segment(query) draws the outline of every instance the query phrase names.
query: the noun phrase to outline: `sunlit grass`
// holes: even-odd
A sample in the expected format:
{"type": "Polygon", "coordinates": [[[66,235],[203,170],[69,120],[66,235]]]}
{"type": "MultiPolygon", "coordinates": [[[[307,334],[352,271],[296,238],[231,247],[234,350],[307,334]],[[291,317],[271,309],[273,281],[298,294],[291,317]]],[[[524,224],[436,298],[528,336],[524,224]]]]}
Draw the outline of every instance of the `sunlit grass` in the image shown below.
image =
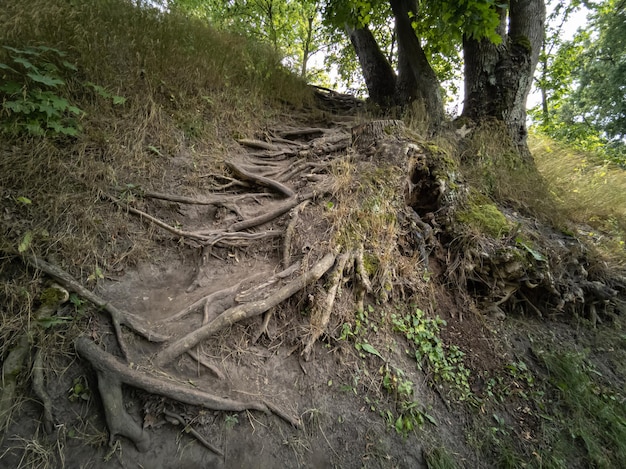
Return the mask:
{"type": "Polygon", "coordinates": [[[592,230],[583,228],[582,232],[615,255],[624,256],[624,243],[626,239],[626,171],[615,164],[602,160],[596,155],[575,150],[552,140],[545,136],[531,135],[529,143],[539,170],[548,183],[552,194],[557,201],[560,209],[575,223],[588,225],[592,230]]]}

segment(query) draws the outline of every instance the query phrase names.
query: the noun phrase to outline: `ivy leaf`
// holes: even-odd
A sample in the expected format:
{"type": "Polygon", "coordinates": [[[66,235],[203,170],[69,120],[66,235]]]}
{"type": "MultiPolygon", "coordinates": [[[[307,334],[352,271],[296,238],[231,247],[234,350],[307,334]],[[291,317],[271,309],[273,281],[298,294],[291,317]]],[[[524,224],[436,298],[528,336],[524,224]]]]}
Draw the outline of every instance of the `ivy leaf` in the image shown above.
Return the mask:
{"type": "MultiPolygon", "coordinates": [[[[19,83],[15,82],[7,82],[7,83],[0,85],[0,91],[3,91],[8,94],[11,95],[17,94],[21,92],[22,88],[22,87],[19,83]]],[[[0,65],[4,65],[5,64],[0,64],[0,65]]]]}
{"type": "Polygon", "coordinates": [[[20,64],[25,68],[29,70],[33,70],[37,72],[39,71],[39,69],[29,61],[26,59],[22,57],[17,57],[13,59],[13,62],[20,64]]]}
{"type": "Polygon", "coordinates": [[[64,67],[70,70],[74,71],[78,71],[78,68],[73,64],[67,61],[63,61],[62,64],[64,67]]]}
{"type": "Polygon", "coordinates": [[[14,73],[19,73],[16,70],[9,66],[3,63],[0,63],[0,69],[5,70],[6,70],[10,71],[14,73]]]}

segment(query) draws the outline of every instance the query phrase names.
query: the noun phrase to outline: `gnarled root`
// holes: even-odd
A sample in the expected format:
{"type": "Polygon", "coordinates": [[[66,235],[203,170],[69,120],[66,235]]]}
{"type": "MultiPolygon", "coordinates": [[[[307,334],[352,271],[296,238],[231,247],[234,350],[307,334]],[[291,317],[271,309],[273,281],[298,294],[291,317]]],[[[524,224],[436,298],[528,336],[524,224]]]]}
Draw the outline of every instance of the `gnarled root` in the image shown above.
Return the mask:
{"type": "Polygon", "coordinates": [[[330,318],[338,288],[343,278],[343,273],[349,259],[353,258],[352,253],[343,253],[338,260],[335,268],[330,275],[330,285],[325,300],[322,305],[316,308],[311,317],[311,331],[306,345],[302,353],[305,359],[308,360],[313,346],[317,340],[325,330],[330,318]]]}
{"type": "Polygon", "coordinates": [[[44,369],[42,353],[41,349],[37,349],[33,363],[32,372],[32,387],[35,394],[40,400],[43,406],[43,423],[46,433],[51,434],[54,428],[54,423],[52,413],[52,401],[45,388],[44,369]]]}
{"type": "Polygon", "coordinates": [[[221,397],[158,379],[144,372],[131,368],[103,350],[87,338],[82,337],[75,340],[75,348],[79,355],[91,363],[98,376],[98,385],[103,403],[106,419],[112,442],[116,435],[122,435],[133,441],[139,451],[146,451],[149,447],[149,437],[141,427],[125,410],[123,403],[121,385],[125,384],[142,389],[150,393],[157,394],[185,404],[200,406],[208,409],[237,412],[245,410],[256,410],[266,413],[273,412],[293,425],[293,419],[261,402],[244,402],[221,397]]]}
{"type": "Polygon", "coordinates": [[[221,330],[239,321],[259,315],[267,311],[293,295],[309,284],[321,278],[333,265],[337,256],[333,253],[329,253],[307,271],[263,300],[255,301],[235,306],[225,311],[211,322],[181,338],[163,350],[156,356],[155,363],[159,366],[164,366],[175,358],[186,352],[195,346],[201,341],[221,330]]]}

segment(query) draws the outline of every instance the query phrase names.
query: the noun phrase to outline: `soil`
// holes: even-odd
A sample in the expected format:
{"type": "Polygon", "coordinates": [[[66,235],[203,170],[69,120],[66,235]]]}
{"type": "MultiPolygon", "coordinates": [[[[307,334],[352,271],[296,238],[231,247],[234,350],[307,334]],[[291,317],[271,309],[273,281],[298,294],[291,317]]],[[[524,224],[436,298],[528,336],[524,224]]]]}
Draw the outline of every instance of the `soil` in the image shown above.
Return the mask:
{"type": "MultiPolygon", "coordinates": [[[[274,307],[266,330],[261,333],[262,313],[224,327],[200,343],[194,351],[223,375],[222,379],[184,353],[162,367],[154,366],[164,345],[144,340],[127,328],[122,331],[131,370],[149,370],[165,382],[184,385],[216,396],[248,402],[269,402],[301,425],[297,429],[276,412],[245,411],[224,412],[187,405],[131,386],[123,386],[125,410],[150,439],[147,451],[141,451],[125,436],[109,435],[98,387],[98,380],[90,363],[75,356],[49,355],[47,363],[47,390],[53,403],[54,431],[46,436],[41,425],[41,408],[37,400],[25,401],[14,413],[0,446],[0,467],[135,468],[297,468],[426,467],[424,452],[442,444],[466,467],[489,466],[466,441],[473,410],[455,402],[443,388],[433,384],[430,372],[421,370],[409,350],[408,342],[388,325],[395,304],[382,302],[375,290],[365,297],[369,322],[382,325],[379,331],[363,337],[385,358],[359,351],[355,340],[340,340],[343,323],[353,321],[354,302],[351,296],[357,282],[351,274],[340,282],[332,316],[307,357],[302,351],[312,331],[311,314],[330,290],[328,282],[311,283],[274,307]],[[418,429],[402,436],[393,428],[399,399],[381,387],[384,365],[400,370],[413,385],[413,399],[430,418],[418,429]],[[217,455],[187,431],[192,427],[224,455],[217,455]],[[181,416],[188,426],[177,425],[167,413],[181,416]],[[85,391],[77,391],[76,383],[83,383],[85,391]]],[[[292,198],[261,181],[239,175],[240,186],[191,196],[224,195],[225,204],[203,205],[166,201],[140,194],[129,205],[185,232],[162,231],[168,246],[148,262],[113,273],[97,283],[96,294],[109,303],[137,317],[154,331],[177,339],[211,322],[234,305],[265,300],[318,262],[331,248],[332,226],[326,214],[339,189],[333,187],[332,164],[359,151],[366,163],[381,157],[374,150],[353,148],[349,128],[357,122],[342,121],[322,127],[318,121],[299,128],[276,128],[263,149],[247,141],[230,161],[288,186],[304,201],[304,195],[313,190],[312,204],[299,216],[290,250],[290,260],[301,264],[283,279],[275,276],[289,266],[283,263],[284,235],[300,199],[287,212],[249,230],[233,229],[234,224],[273,211],[292,198]],[[204,305],[174,321],[167,320],[198,300],[242,282],[234,297],[204,313],[204,305]],[[261,240],[231,239],[225,236],[235,233],[253,233],[269,235],[261,240]],[[227,199],[254,191],[257,196],[234,201],[227,199]]],[[[420,295],[427,315],[439,315],[449,323],[441,330],[445,344],[456,344],[466,353],[466,364],[472,371],[472,389],[477,393],[484,392],[484,380],[513,359],[532,361],[527,340],[528,331],[542,323],[534,315],[497,317],[481,314],[484,304],[461,286],[452,287],[441,243],[430,253],[431,278],[414,289],[420,292],[397,294],[395,302],[412,301],[420,295]]],[[[107,314],[89,314],[85,334],[103,349],[122,360],[118,340],[112,332],[107,314]]],[[[574,329],[566,323],[552,322],[570,340],[574,329]]],[[[175,186],[154,189],[174,194],[175,186]]],[[[168,179],[181,181],[185,178],[170,174],[168,179]]],[[[405,262],[420,262],[410,255],[405,262]]],[[[602,359],[610,369],[610,358],[602,359]]],[[[143,218],[136,223],[151,224],[143,218]]]]}

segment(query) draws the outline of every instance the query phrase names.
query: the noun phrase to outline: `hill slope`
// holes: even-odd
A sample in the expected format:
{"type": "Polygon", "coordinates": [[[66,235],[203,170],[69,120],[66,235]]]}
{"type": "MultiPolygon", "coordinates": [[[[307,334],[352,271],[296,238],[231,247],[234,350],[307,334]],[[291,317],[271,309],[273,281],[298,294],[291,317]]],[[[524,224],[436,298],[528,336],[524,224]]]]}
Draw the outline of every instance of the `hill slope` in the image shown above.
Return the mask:
{"type": "Polygon", "coordinates": [[[3,217],[1,243],[3,383],[0,412],[3,431],[0,459],[10,467],[127,467],[359,467],[620,466],[626,463],[624,390],[626,339],[621,331],[625,279],[617,263],[608,264],[590,244],[577,238],[538,173],[497,142],[498,127],[481,126],[462,136],[452,130],[428,141],[399,121],[373,118],[351,97],[311,90],[282,70],[276,57],[239,37],[225,36],[189,19],[138,9],[123,1],[85,2],[81,6],[32,0],[11,6],[0,14],[7,44],[0,62],[11,67],[4,81],[19,85],[19,94],[4,88],[5,111],[0,164],[3,217]]]}

